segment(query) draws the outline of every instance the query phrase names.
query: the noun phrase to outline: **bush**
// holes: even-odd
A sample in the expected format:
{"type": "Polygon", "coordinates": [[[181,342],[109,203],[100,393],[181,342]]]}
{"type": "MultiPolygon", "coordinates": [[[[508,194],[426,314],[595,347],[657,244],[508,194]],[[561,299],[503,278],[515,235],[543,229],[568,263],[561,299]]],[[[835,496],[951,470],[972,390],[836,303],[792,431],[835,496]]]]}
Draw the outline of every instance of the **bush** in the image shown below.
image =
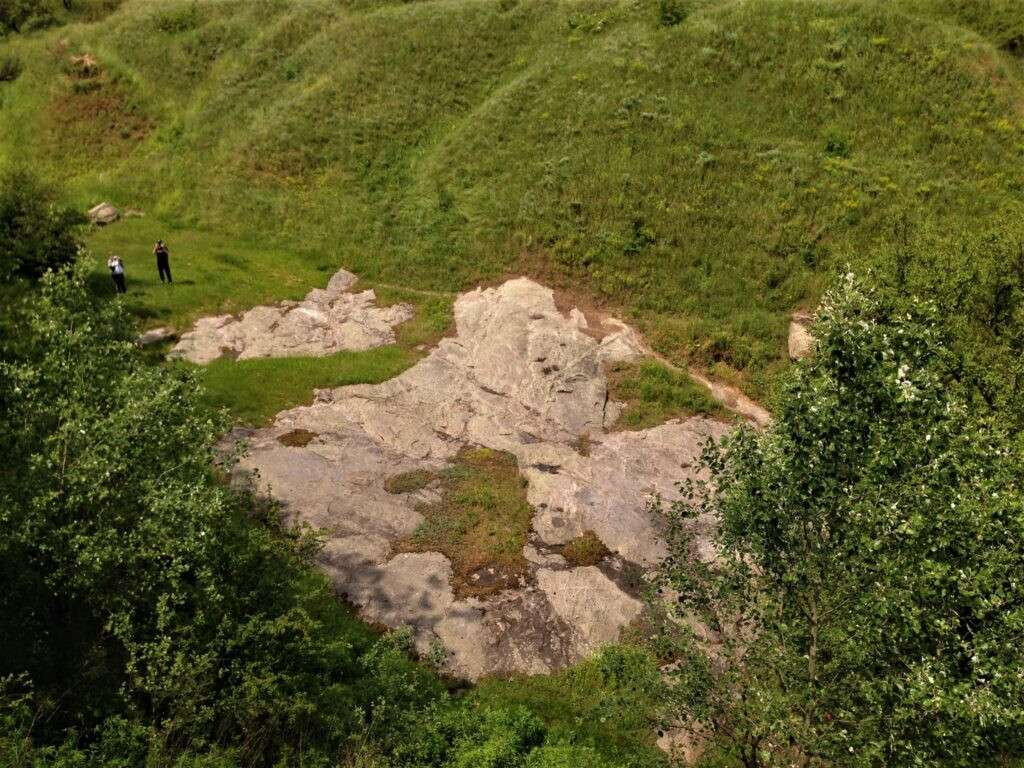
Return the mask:
{"type": "Polygon", "coordinates": [[[686,0],[659,0],[658,7],[658,21],[660,26],[667,27],[675,26],[684,21],[688,14],[690,9],[686,0]]]}
{"type": "Polygon", "coordinates": [[[23,66],[21,60],[15,55],[5,55],[0,61],[0,82],[11,82],[17,79],[23,71],[23,66]]]}
{"type": "MultiPolygon", "coordinates": [[[[715,673],[705,697],[681,701],[676,715],[681,722],[702,721],[714,736],[731,740],[747,766],[789,766],[810,754],[832,766],[1012,764],[1024,752],[1019,725],[1024,717],[1024,677],[1006,672],[1024,668],[1019,638],[1020,591],[1006,588],[1024,582],[1024,502],[1019,485],[1024,458],[1018,432],[974,398],[971,372],[952,339],[945,306],[874,290],[848,276],[821,304],[814,329],[817,353],[796,366],[779,395],[773,426],[762,432],[742,429],[704,454],[711,482],[674,506],[664,576],[679,596],[679,616],[716,630],[713,648],[693,636],[692,648],[715,673]],[[702,514],[719,521],[715,558],[692,558],[697,541],[691,521],[702,514]]],[[[692,664],[678,667],[687,676],[692,664]]]]}
{"type": "Polygon", "coordinates": [[[79,229],[85,222],[84,216],[73,209],[60,207],[55,204],[55,192],[26,169],[15,169],[0,178],[0,282],[8,282],[14,277],[37,279],[47,271],[72,263],[78,253],[79,245],[77,238],[79,229]]]}
{"type": "Polygon", "coordinates": [[[0,0],[0,36],[12,32],[21,32],[53,23],[56,18],[54,14],[54,4],[49,0],[0,0]]]}

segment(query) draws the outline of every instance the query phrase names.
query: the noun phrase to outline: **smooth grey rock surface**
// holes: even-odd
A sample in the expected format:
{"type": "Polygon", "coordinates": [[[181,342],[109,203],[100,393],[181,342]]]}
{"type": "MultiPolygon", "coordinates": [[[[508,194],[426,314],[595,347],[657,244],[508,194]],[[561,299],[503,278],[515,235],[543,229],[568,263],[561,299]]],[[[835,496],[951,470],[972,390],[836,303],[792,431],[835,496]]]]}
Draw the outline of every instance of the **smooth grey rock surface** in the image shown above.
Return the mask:
{"type": "Polygon", "coordinates": [[[377,306],[375,291],[350,292],[357,277],[341,269],[331,278],[326,289],[312,289],[302,302],[283,302],[273,306],[256,306],[237,317],[226,315],[201,318],[181,338],[171,351],[168,357],[185,359],[198,364],[205,364],[225,355],[242,359],[295,356],[322,356],[341,351],[360,351],[395,343],[394,327],[414,316],[412,307],[404,303],[383,307],[377,306]]]}
{"type": "Polygon", "coordinates": [[[664,556],[660,517],[648,509],[655,495],[674,500],[677,481],[696,475],[701,445],[726,433],[726,425],[700,416],[637,432],[608,432],[618,410],[609,397],[604,365],[647,354],[639,335],[622,323],[606,320],[599,340],[580,311],[561,314],[549,289],[522,278],[462,295],[454,305],[456,336],[442,340],[422,361],[389,382],[317,391],[314,404],[279,413],[273,425],[249,434],[250,451],[238,471],[257,472],[260,486],[280,500],[289,514],[324,530],[328,540],[321,559],[337,590],[359,607],[365,618],[391,626],[411,625],[421,652],[439,641],[445,645],[449,672],[472,680],[488,674],[549,672],[594,652],[639,615],[642,605],[597,567],[571,568],[556,547],[592,529],[613,554],[618,568],[624,560],[648,568],[664,556]],[[473,445],[512,452],[528,482],[528,499],[535,510],[531,542],[523,549],[529,570],[524,584],[484,599],[458,599],[451,586],[451,563],[437,552],[393,554],[393,543],[410,535],[422,519],[416,505],[437,497],[436,489],[396,495],[383,490],[386,478],[418,467],[438,471],[463,447],[473,445]],[[280,440],[299,429],[316,435],[302,447],[288,447],[280,440]],[[574,446],[584,434],[590,438],[589,455],[583,456],[574,446]]]}
{"type": "Polygon", "coordinates": [[[537,572],[538,587],[545,593],[556,615],[572,628],[575,648],[583,655],[591,655],[604,645],[618,640],[619,630],[640,616],[643,605],[640,601],[624,593],[594,565],[560,571],[541,569],[537,572]]]}

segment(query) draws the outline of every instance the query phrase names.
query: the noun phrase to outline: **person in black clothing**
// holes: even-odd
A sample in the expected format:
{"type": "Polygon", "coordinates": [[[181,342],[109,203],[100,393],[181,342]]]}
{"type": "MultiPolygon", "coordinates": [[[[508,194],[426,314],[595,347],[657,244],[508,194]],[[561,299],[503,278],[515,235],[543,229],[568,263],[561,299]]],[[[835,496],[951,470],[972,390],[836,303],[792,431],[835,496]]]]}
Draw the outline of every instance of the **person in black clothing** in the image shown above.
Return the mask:
{"type": "Polygon", "coordinates": [[[172,279],[169,264],[169,251],[162,240],[158,240],[153,250],[156,257],[159,276],[162,283],[165,282],[165,276],[168,284],[172,283],[172,279]]]}

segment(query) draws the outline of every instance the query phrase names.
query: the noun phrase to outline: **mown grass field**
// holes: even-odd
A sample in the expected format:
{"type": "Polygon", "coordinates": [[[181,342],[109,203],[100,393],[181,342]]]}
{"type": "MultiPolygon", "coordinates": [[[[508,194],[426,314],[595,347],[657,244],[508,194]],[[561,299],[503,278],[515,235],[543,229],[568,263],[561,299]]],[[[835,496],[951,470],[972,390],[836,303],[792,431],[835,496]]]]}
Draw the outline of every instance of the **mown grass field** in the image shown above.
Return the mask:
{"type": "Polygon", "coordinates": [[[699,364],[763,397],[785,362],[786,317],[796,308],[813,306],[829,276],[849,264],[861,270],[878,264],[876,250],[894,239],[941,233],[936,248],[950,248],[1021,220],[1024,167],[1024,69],[1018,44],[1024,25],[1014,0],[681,0],[662,3],[613,0],[436,0],[418,3],[128,0],[104,19],[35,32],[3,45],[24,64],[22,76],[0,88],[0,162],[24,161],[64,183],[81,208],[103,199],[147,214],[97,233],[90,241],[98,256],[118,249],[129,265],[133,308],[149,325],[301,294],[343,265],[369,281],[448,292],[519,272],[585,291],[641,325],[659,352],[678,364],[699,364]],[[171,243],[178,284],[172,297],[157,286],[149,249],[158,235],[171,243]],[[102,74],[83,79],[68,63],[72,54],[94,54],[102,74]]]}

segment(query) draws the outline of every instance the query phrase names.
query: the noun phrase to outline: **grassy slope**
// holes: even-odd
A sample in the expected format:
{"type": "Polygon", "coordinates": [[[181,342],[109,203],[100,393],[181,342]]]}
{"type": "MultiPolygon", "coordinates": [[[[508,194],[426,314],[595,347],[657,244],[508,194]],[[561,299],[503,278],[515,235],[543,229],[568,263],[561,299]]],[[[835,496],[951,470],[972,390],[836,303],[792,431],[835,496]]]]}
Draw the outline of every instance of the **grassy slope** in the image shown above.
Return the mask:
{"type": "Polygon", "coordinates": [[[559,283],[584,283],[595,296],[632,314],[671,360],[716,366],[759,394],[783,363],[786,317],[794,307],[813,304],[829,271],[848,262],[864,265],[897,218],[956,237],[1020,219],[1024,186],[1024,79],[1020,59],[997,46],[1017,33],[1011,2],[694,0],[683,24],[660,28],[653,3],[608,1],[433,0],[419,3],[127,2],[102,23],[66,27],[13,43],[27,65],[20,81],[2,87],[0,161],[18,157],[67,179],[79,205],[106,198],[149,214],[96,236],[96,250],[119,249],[148,293],[138,306],[153,322],[300,293],[340,263],[371,280],[448,292],[522,270],[559,283]],[[194,281],[170,304],[152,283],[149,246],[158,232],[176,246],[178,279],[194,281]],[[99,92],[78,93],[61,70],[70,52],[95,52],[106,70],[99,92]]]}

